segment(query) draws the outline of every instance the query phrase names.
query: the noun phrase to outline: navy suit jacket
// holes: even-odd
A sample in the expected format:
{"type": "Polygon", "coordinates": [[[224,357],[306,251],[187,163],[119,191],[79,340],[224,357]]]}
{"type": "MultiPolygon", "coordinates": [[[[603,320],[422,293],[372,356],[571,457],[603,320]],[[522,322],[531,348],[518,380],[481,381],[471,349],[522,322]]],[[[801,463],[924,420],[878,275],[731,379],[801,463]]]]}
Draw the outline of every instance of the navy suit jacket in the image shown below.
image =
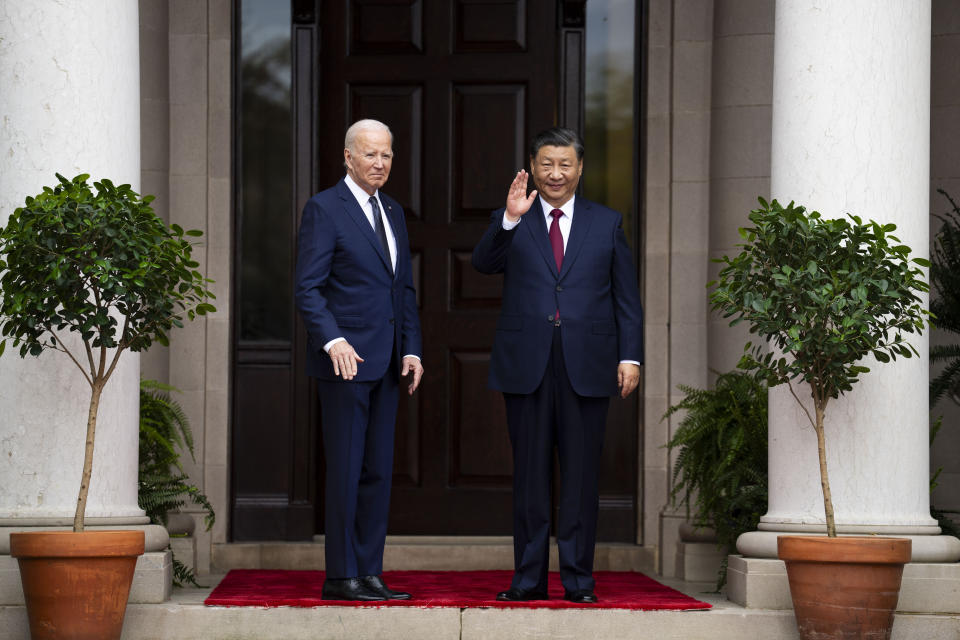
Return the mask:
{"type": "Polygon", "coordinates": [[[642,309],[632,255],[623,232],[621,214],[578,196],[575,200],[573,218],[561,271],[557,270],[539,197],[514,229],[507,231],[502,228],[504,209],[494,211],[489,228],[473,251],[472,264],[481,273],[504,273],[502,308],[496,331],[489,374],[490,388],[508,393],[529,394],[536,390],[543,378],[552,342],[554,313],[559,309],[563,352],[570,382],[578,395],[594,397],[610,396],[618,393],[617,368],[621,360],[643,361],[642,338],[642,309]]]}
{"type": "Polygon", "coordinates": [[[421,355],[421,336],[404,213],[399,203],[380,192],[379,196],[396,239],[397,258],[396,273],[392,276],[389,258],[384,252],[373,228],[347,185],[342,180],[333,187],[315,195],[305,205],[299,230],[295,288],[295,299],[308,334],[306,373],[321,380],[336,380],[330,358],[323,350],[323,345],[336,337],[344,337],[365,361],[358,364],[357,381],[374,381],[383,377],[393,357],[399,370],[404,355],[421,355]]]}

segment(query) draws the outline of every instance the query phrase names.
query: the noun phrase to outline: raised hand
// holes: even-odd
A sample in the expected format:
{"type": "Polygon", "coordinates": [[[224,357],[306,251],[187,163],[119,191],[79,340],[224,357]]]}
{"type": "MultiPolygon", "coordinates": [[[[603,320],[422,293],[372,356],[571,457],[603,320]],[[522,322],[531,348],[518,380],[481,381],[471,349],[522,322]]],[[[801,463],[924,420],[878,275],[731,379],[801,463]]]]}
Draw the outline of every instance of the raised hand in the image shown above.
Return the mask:
{"type": "Polygon", "coordinates": [[[528,174],[525,170],[521,170],[517,174],[510,186],[507,197],[505,215],[510,222],[515,222],[530,209],[537,195],[537,190],[533,190],[527,197],[526,192],[528,180],[528,174]]]}

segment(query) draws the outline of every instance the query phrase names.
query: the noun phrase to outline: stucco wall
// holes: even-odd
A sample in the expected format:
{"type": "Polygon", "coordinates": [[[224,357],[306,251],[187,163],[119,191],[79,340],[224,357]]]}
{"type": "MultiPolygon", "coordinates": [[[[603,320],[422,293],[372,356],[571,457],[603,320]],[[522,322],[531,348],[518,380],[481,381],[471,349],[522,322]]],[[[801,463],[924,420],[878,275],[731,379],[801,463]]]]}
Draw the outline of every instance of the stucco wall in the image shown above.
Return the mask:
{"type": "Polygon", "coordinates": [[[211,499],[218,519],[211,533],[204,532],[197,508],[185,509],[197,518],[198,566],[202,571],[208,569],[211,542],[225,542],[229,512],[228,485],[231,241],[231,0],[141,0],[141,70],[144,88],[141,96],[142,130],[142,178],[144,192],[156,194],[155,209],[168,221],[205,232],[194,254],[206,276],[214,280],[217,312],[194,321],[172,335],[169,349],[155,348],[144,357],[143,376],[167,381],[182,392],[175,395],[189,417],[194,436],[196,462],[184,455],[184,466],[194,483],[211,499]]]}

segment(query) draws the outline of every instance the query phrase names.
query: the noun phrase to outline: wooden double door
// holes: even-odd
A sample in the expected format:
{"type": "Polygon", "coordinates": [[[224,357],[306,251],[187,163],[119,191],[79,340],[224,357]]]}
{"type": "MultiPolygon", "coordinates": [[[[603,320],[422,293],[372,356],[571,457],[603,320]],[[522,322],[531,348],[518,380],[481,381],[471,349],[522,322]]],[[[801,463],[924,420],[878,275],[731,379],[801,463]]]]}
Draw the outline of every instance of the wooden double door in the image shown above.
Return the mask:
{"type": "MultiPolygon", "coordinates": [[[[391,534],[470,535],[511,534],[511,455],[502,396],[486,387],[488,364],[500,301],[502,276],[481,276],[469,265],[472,248],[487,227],[491,211],[503,205],[507,188],[517,170],[527,166],[527,142],[532,133],[558,123],[579,126],[582,120],[582,5],[547,1],[438,0],[294,2],[293,31],[294,217],[312,194],[342,178],[343,133],[349,124],[363,117],[387,122],[394,133],[394,163],[385,191],[405,206],[424,344],[424,380],[413,398],[402,393],[397,422],[394,476],[389,529],[391,534]]],[[[262,351],[236,344],[232,539],[307,539],[323,530],[323,449],[315,389],[303,372],[304,331],[298,324],[289,346],[279,345],[267,363],[255,362],[262,351]],[[279,435],[283,443],[265,460],[259,446],[264,428],[279,435]],[[287,402],[276,412],[266,404],[287,402]]],[[[600,539],[634,541],[637,485],[637,400],[612,404],[601,489],[600,539]]]]}

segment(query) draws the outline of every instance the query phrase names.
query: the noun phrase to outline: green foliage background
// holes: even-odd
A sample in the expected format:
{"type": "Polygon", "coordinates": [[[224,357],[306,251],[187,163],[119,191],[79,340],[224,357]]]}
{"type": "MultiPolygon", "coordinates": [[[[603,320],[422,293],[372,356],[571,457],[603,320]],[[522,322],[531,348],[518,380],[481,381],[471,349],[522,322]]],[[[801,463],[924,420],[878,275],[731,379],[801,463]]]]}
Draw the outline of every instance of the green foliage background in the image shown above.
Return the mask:
{"type": "Polygon", "coordinates": [[[749,214],[754,226],[739,230],[745,241],[738,255],[717,260],[724,264],[710,296],[713,309],[721,312],[732,326],[746,320],[752,332],[764,339],[756,345],[748,343],[739,366],[745,369],[762,371],[771,386],[799,379],[810,384],[815,400],[824,403],[850,389],[869,369],[860,360],[871,354],[880,362],[918,354],[904,335],[923,331],[926,313],[919,294],[928,290],[921,268],[931,264],[923,258],[910,258],[911,249],[892,234],[897,225],[863,221],[857,216],[828,220],[791,202],[787,207],[760,199],[762,207],[749,214]]]}
{"type": "MultiPolygon", "coordinates": [[[[187,237],[203,235],[200,231],[185,231],[177,225],[166,226],[150,207],[153,196],[141,197],[126,184],[117,186],[105,179],[88,185],[89,174],[81,174],[70,180],[57,173],[58,184],[33,197],[27,197],[24,206],[17,208],[0,233],[0,270],[6,270],[0,280],[0,335],[20,348],[20,355],[38,355],[45,347],[67,352],[59,338],[65,331],[79,333],[88,350],[104,347],[138,351],[148,348],[154,340],[166,345],[170,329],[183,326],[183,321],[216,310],[207,300],[214,297],[191,255],[193,247],[187,237]]],[[[90,380],[96,376],[94,357],[81,366],[82,356],[70,356],[90,380]]]]}

